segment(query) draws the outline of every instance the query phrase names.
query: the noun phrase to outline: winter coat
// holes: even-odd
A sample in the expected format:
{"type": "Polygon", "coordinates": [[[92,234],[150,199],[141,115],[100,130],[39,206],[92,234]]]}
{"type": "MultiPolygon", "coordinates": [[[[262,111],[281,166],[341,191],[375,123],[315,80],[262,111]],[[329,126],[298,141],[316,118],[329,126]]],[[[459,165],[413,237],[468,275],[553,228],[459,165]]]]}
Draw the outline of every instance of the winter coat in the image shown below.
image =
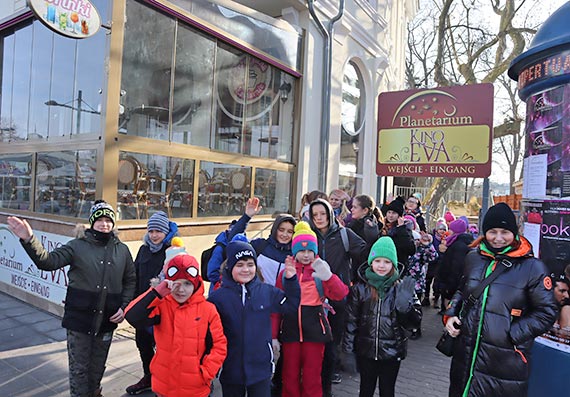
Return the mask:
{"type": "Polygon", "coordinates": [[[323,234],[315,227],[313,221],[309,220],[312,230],[316,233],[318,242],[318,256],[329,264],[331,271],[335,274],[349,287],[352,280],[355,276],[356,270],[362,263],[366,261],[368,256],[366,242],[350,229],[346,228],[349,245],[348,252],[346,252],[342,239],[340,230],[341,228],[336,221],[333,210],[329,203],[325,200],[317,199],[311,205],[319,204],[324,205],[328,212],[329,218],[329,229],[323,234]]]}
{"type": "Polygon", "coordinates": [[[156,252],[151,252],[149,246],[145,244],[140,247],[134,262],[137,282],[135,293],[135,297],[141,294],[149,288],[151,279],[157,277],[162,270],[164,265],[165,256],[165,252],[169,245],[164,244],[161,249],[156,252]]]}
{"type": "Polygon", "coordinates": [[[95,238],[97,232],[88,228],[81,236],[72,240],[48,253],[34,235],[27,244],[20,240],[23,247],[32,260],[39,269],[47,271],[54,270],[70,265],[68,273],[69,283],[67,289],[62,326],[67,329],[91,335],[113,331],[118,325],[108,320],[120,309],[124,309],[134,296],[136,281],[136,276],[131,254],[127,246],[121,242],[115,234],[106,243],[95,238]]]}
{"type": "Polygon", "coordinates": [[[459,287],[460,282],[463,271],[466,256],[470,249],[469,246],[473,241],[473,236],[469,233],[461,233],[457,238],[447,249],[443,254],[443,256],[439,270],[438,275],[439,284],[442,291],[442,295],[447,299],[450,299],[459,287]]]}
{"type": "Polygon", "coordinates": [[[421,322],[422,314],[420,303],[416,296],[407,308],[396,308],[396,301],[398,281],[388,290],[384,299],[373,298],[372,291],[373,287],[367,283],[364,273],[368,265],[363,264],[359,269],[358,274],[364,282],[353,285],[350,289],[346,310],[347,314],[346,327],[342,344],[343,351],[373,360],[404,359],[407,353],[407,338],[405,330],[410,330],[418,328],[421,322]]]}
{"type": "Polygon", "coordinates": [[[271,313],[296,313],[300,300],[300,289],[296,274],[292,279],[286,279],[284,285],[285,292],[268,284],[263,283],[256,277],[245,285],[236,283],[226,269],[223,274],[222,286],[209,296],[208,300],[215,304],[221,318],[225,334],[228,341],[228,353],[223,365],[220,382],[228,384],[249,386],[271,378],[273,372],[274,364],[272,345],[272,334],[271,313]],[[242,302],[242,293],[246,290],[245,306],[242,302]]]}
{"type": "MultiPolygon", "coordinates": [[[[547,276],[547,270],[544,264],[532,256],[532,247],[524,237],[520,237],[521,245],[517,250],[497,257],[507,259],[513,264],[496,278],[486,289],[477,302],[468,312],[462,322],[451,365],[450,397],[462,396],[468,382],[470,371],[473,373],[466,395],[470,397],[525,397],[527,393],[527,383],[530,365],[530,353],[534,338],[550,329],[556,318],[558,307],[551,290],[552,286],[547,276]]],[[[468,297],[492,269],[495,264],[493,257],[479,248],[468,253],[465,263],[464,274],[461,287],[454,296],[446,315],[457,316],[462,306],[462,301],[468,297]]]]}
{"type": "Polygon", "coordinates": [[[380,225],[373,216],[367,216],[360,219],[353,219],[346,227],[351,229],[353,231],[366,242],[367,251],[367,255],[368,255],[372,246],[377,240],[379,238],[380,232],[383,226],[381,222],[380,225]],[[367,220],[372,221],[372,226],[368,225],[367,220]]]}
{"type": "Polygon", "coordinates": [[[408,274],[415,279],[415,290],[416,294],[423,294],[426,289],[426,277],[429,264],[437,260],[438,254],[436,250],[432,244],[425,245],[420,243],[416,249],[416,253],[409,258],[408,274]]]}
{"type": "MultiPolygon", "coordinates": [[[[329,280],[325,281],[321,280],[322,289],[324,296],[320,296],[318,288],[313,275],[314,271],[311,265],[303,265],[295,260],[295,266],[301,289],[301,300],[298,312],[286,314],[277,318],[277,328],[280,332],[279,339],[282,342],[313,342],[324,343],[332,341],[332,334],[323,303],[325,298],[337,301],[339,301],[346,297],[348,293],[348,288],[334,273],[329,280]]],[[[284,273],[282,271],[277,281],[277,287],[283,289],[282,277],[284,273]]]]}
{"type": "Polygon", "coordinates": [[[128,305],[125,315],[127,321],[137,328],[153,326],[156,350],[150,366],[152,377],[152,390],[158,394],[170,397],[181,397],[188,396],[205,397],[210,394],[210,384],[219,370],[226,356],[227,344],[220,318],[214,305],[205,300],[203,282],[187,301],[180,305],[170,294],[163,298],[152,287],[128,305]]]}
{"type": "Polygon", "coordinates": [[[266,239],[262,238],[252,240],[251,244],[256,251],[257,255],[257,266],[263,277],[264,282],[275,286],[278,275],[283,268],[286,257],[292,255],[291,246],[291,242],[284,244],[277,242],[277,231],[280,225],[286,221],[290,221],[296,223],[295,219],[290,215],[280,215],[274,222],[272,227],[270,236],[266,239]]]}
{"type": "Polygon", "coordinates": [[[415,254],[416,248],[414,240],[410,229],[405,225],[398,226],[394,223],[391,225],[385,226],[381,233],[383,235],[391,237],[396,247],[398,262],[404,266],[405,271],[402,277],[406,275],[408,267],[408,260],[410,256],[415,254]]]}

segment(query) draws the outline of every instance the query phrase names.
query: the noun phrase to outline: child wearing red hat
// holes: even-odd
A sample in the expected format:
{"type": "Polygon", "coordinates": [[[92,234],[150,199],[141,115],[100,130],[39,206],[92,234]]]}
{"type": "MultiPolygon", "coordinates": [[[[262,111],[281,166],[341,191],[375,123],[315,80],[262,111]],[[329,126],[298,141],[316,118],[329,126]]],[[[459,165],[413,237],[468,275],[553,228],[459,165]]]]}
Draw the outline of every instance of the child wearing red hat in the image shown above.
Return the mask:
{"type": "Polygon", "coordinates": [[[153,326],[156,343],[156,352],[150,366],[152,377],[152,390],[159,396],[177,397],[188,396],[205,397],[210,394],[210,384],[219,370],[226,356],[227,344],[220,317],[214,305],[204,298],[204,287],[197,261],[185,251],[182,240],[176,236],[172,241],[172,246],[167,250],[163,271],[165,279],[156,286],[152,287],[129,304],[126,310],[126,320],[136,327],[153,326]]]}

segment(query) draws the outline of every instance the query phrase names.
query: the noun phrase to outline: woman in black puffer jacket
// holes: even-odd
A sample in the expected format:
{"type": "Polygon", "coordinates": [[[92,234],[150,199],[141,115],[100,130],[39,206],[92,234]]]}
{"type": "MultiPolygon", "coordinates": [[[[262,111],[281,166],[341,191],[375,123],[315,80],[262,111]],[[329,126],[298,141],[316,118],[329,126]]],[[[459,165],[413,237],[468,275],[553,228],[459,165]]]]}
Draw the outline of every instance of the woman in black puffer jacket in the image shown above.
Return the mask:
{"type": "Polygon", "coordinates": [[[358,273],[364,282],[353,285],[350,291],[347,307],[347,322],[343,342],[343,349],[345,369],[350,372],[356,372],[355,357],[358,362],[360,377],[360,397],[373,397],[378,380],[381,397],[393,397],[395,392],[395,384],[401,361],[407,356],[407,338],[405,329],[411,330],[419,327],[422,315],[420,303],[414,291],[414,280],[407,276],[403,281],[399,281],[400,274],[396,268],[397,258],[395,245],[390,237],[382,237],[373,245],[367,263],[360,267],[358,273]]]}
{"type": "Polygon", "coordinates": [[[449,397],[456,397],[525,397],[527,393],[527,383],[530,365],[528,361],[534,338],[548,330],[554,322],[557,314],[557,305],[552,292],[552,285],[547,275],[547,269],[541,261],[533,257],[532,246],[524,237],[518,235],[518,230],[514,214],[506,204],[499,203],[488,210],[483,223],[484,236],[473,242],[477,249],[469,252],[466,258],[463,279],[460,288],[454,296],[446,313],[446,329],[453,336],[457,337],[451,368],[449,397]],[[463,302],[494,269],[501,260],[507,260],[513,265],[502,273],[489,285],[469,312],[460,320],[463,302]]]}

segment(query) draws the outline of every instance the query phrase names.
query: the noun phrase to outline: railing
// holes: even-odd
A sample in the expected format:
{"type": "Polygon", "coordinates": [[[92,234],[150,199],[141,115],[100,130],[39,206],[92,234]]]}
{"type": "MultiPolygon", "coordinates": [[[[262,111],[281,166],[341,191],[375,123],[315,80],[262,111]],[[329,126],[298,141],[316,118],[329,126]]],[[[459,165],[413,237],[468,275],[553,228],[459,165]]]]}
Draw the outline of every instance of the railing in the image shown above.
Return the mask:
{"type": "MultiPolygon", "coordinates": [[[[410,196],[415,193],[420,193],[422,198],[421,201],[425,198],[430,188],[428,187],[415,187],[399,186],[395,185],[394,188],[394,196],[401,196],[405,198],[410,196]]],[[[472,192],[463,190],[448,190],[444,195],[442,199],[444,203],[451,201],[455,201],[464,202],[468,200],[473,194],[472,192]]]]}

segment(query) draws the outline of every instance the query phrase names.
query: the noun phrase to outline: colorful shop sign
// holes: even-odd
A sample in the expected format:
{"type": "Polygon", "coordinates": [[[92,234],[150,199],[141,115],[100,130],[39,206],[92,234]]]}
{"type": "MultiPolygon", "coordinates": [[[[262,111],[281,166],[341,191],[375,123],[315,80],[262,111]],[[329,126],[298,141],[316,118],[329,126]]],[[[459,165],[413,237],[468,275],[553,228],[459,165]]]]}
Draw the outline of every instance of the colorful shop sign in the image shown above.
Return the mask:
{"type": "Polygon", "coordinates": [[[518,75],[518,86],[519,90],[523,90],[528,86],[539,82],[551,78],[570,74],[570,51],[566,51],[546,56],[534,61],[522,69],[518,75]]]}
{"type": "Polygon", "coordinates": [[[70,38],[81,39],[89,37],[95,34],[101,26],[101,19],[94,5],[88,0],[28,0],[29,6],[42,23],[55,32],[70,38]]]}
{"type": "Polygon", "coordinates": [[[493,104],[493,84],[479,84],[475,85],[381,93],[378,100],[378,125],[377,174],[383,176],[411,176],[484,177],[490,176],[491,166],[493,104]]]}

